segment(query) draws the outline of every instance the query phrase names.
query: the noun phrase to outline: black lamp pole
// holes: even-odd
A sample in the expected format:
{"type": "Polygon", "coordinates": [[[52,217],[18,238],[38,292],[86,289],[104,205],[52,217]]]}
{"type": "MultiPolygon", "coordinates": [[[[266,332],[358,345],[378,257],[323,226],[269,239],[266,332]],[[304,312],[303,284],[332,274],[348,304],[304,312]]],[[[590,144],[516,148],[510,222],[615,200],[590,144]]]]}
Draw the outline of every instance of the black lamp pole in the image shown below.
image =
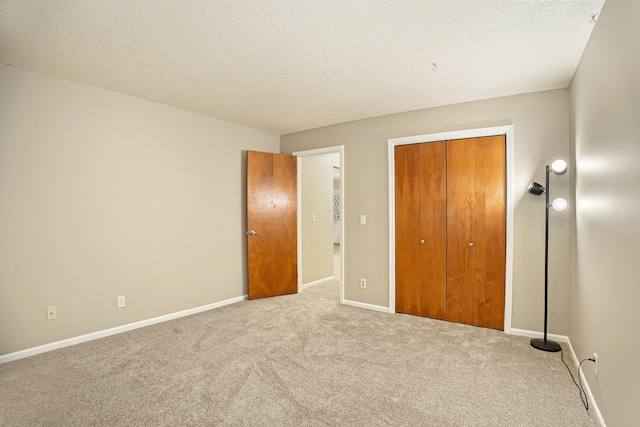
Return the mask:
{"type": "Polygon", "coordinates": [[[550,168],[548,164],[546,167],[546,183],[545,187],[546,203],[545,235],[545,273],[544,280],[545,284],[544,311],[544,339],[535,338],[530,341],[531,346],[537,349],[549,352],[557,352],[561,350],[560,346],[557,342],[547,339],[547,329],[548,307],[548,247],[549,225],[549,210],[550,206],[549,199],[549,178],[550,168]]]}

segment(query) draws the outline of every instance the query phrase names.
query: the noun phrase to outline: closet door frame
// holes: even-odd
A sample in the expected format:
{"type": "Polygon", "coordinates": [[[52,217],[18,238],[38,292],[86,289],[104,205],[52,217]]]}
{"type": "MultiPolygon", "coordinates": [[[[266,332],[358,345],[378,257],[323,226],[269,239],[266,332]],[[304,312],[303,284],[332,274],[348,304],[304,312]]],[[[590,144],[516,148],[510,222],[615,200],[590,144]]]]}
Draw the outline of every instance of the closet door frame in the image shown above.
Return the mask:
{"type": "Polygon", "coordinates": [[[388,144],[389,198],[389,313],[395,313],[396,298],[395,239],[395,146],[458,139],[465,139],[489,136],[504,135],[506,142],[506,244],[505,271],[505,297],[504,320],[504,333],[511,334],[512,306],[513,268],[513,221],[514,217],[513,194],[513,125],[508,125],[429,134],[389,139],[388,144]]]}

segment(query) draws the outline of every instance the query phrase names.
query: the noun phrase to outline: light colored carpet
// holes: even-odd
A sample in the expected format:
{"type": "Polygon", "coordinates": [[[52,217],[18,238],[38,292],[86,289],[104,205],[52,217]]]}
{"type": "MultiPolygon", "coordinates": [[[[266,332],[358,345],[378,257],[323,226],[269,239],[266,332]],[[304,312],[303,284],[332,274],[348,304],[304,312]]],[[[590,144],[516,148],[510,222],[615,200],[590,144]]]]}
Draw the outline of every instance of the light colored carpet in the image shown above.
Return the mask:
{"type": "Polygon", "coordinates": [[[559,355],[531,349],[527,338],[506,335],[501,332],[405,315],[393,315],[338,305],[338,282],[312,287],[297,295],[246,302],[0,365],[0,425],[5,426],[346,426],[584,426],[597,425],[583,407],[577,391],[559,355]]]}

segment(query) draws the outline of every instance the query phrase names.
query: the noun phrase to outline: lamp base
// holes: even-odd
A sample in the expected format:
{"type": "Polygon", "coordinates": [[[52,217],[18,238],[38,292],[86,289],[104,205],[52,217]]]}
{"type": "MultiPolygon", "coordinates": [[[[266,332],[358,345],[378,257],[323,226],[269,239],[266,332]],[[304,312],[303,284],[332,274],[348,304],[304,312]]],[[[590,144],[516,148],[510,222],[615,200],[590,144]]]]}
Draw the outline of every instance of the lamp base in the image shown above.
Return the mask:
{"type": "Polygon", "coordinates": [[[530,341],[531,346],[535,348],[543,351],[552,352],[557,352],[561,350],[560,344],[554,341],[550,340],[546,340],[538,338],[535,338],[530,341]]]}

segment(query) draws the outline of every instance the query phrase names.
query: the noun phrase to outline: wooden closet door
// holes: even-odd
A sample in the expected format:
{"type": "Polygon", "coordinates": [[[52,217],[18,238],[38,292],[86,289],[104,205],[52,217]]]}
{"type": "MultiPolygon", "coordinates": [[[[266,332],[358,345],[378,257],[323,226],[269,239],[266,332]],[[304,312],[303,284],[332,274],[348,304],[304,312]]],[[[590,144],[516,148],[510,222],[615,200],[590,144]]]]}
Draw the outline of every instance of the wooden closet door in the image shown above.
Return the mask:
{"type": "Polygon", "coordinates": [[[395,204],[396,226],[396,312],[400,312],[441,319],[446,318],[446,162],[444,141],[395,147],[395,204]]]}
{"type": "Polygon", "coordinates": [[[473,324],[475,316],[475,249],[478,242],[474,242],[475,224],[473,218],[475,207],[475,144],[468,140],[447,141],[447,225],[448,229],[447,250],[448,267],[447,272],[447,320],[459,323],[473,324]]]}
{"type": "Polygon", "coordinates": [[[506,216],[505,140],[504,136],[447,141],[447,227],[448,231],[447,250],[447,320],[503,330],[504,316],[504,287],[506,236],[505,220],[506,216]]]}
{"type": "Polygon", "coordinates": [[[477,305],[475,319],[476,325],[502,330],[504,326],[506,244],[506,175],[505,136],[495,136],[478,139],[476,147],[476,203],[475,226],[476,240],[484,243],[476,248],[475,258],[476,290],[477,305]]]}
{"type": "Polygon", "coordinates": [[[417,315],[421,315],[420,305],[421,293],[421,277],[419,251],[416,250],[415,239],[419,232],[420,223],[418,214],[420,207],[420,190],[419,177],[420,159],[418,145],[395,146],[395,209],[396,227],[395,231],[396,243],[396,312],[417,315]]]}
{"type": "Polygon", "coordinates": [[[421,315],[432,318],[445,319],[447,310],[446,301],[446,273],[447,269],[446,246],[447,233],[446,164],[446,157],[445,142],[420,143],[420,233],[418,240],[422,273],[422,284],[421,315]]]}

